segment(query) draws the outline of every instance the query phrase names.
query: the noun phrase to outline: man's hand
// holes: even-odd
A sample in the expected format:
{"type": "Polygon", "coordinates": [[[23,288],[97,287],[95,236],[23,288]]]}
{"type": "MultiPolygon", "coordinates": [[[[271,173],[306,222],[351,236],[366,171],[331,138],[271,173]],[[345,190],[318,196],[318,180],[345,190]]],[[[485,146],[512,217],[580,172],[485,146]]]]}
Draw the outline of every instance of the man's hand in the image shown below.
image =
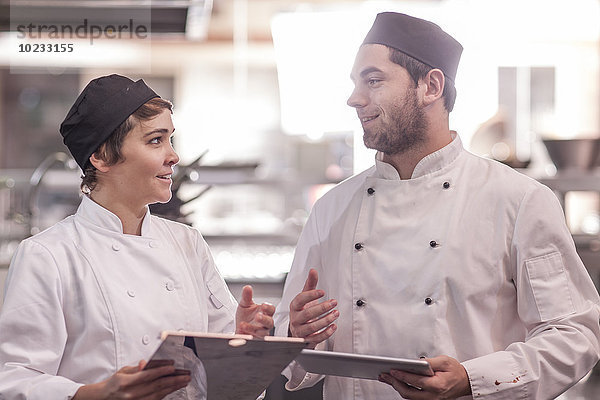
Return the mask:
{"type": "Polygon", "coordinates": [[[127,366],[122,368],[106,380],[101,382],[80,387],[74,396],[72,400],[118,400],[122,399],[141,400],[159,400],[171,393],[186,386],[190,381],[189,371],[176,371],[172,361],[166,365],[146,370],[142,370],[146,364],[143,360],[137,366],[127,366]]]}
{"type": "Polygon", "coordinates": [[[407,399],[424,400],[452,399],[471,394],[471,390],[468,376],[466,371],[462,365],[455,359],[447,356],[439,356],[434,358],[426,359],[431,366],[434,372],[434,376],[430,377],[418,375],[396,370],[391,370],[389,374],[382,374],[379,378],[380,381],[391,385],[402,397],[407,399]]]}
{"type": "Polygon", "coordinates": [[[253,292],[251,286],[247,285],[242,288],[242,295],[236,313],[236,333],[241,334],[249,334],[258,337],[263,337],[268,335],[274,324],[272,317],[275,311],[275,307],[268,303],[256,304],[253,300],[253,292]]]}
{"type": "Polygon", "coordinates": [[[333,299],[319,303],[318,299],[322,298],[325,294],[323,290],[316,290],[318,279],[318,272],[314,269],[310,269],[308,276],[303,289],[290,303],[290,313],[289,332],[291,336],[303,338],[311,344],[307,347],[314,349],[316,345],[330,337],[338,327],[333,323],[339,316],[339,311],[334,309],[337,305],[337,301],[333,299]]]}

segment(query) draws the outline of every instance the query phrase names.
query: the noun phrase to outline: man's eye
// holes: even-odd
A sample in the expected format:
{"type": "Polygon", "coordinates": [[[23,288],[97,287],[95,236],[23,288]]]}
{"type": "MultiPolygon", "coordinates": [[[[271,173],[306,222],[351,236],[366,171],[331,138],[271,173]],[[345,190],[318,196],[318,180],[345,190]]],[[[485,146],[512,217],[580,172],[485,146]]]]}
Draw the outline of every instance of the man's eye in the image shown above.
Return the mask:
{"type": "Polygon", "coordinates": [[[159,144],[161,140],[161,138],[159,137],[154,137],[156,138],[152,138],[149,142],[149,143],[154,144],[159,144]]]}
{"type": "Polygon", "coordinates": [[[368,82],[368,84],[372,86],[380,82],[381,82],[381,80],[375,79],[369,79],[368,82]]]}

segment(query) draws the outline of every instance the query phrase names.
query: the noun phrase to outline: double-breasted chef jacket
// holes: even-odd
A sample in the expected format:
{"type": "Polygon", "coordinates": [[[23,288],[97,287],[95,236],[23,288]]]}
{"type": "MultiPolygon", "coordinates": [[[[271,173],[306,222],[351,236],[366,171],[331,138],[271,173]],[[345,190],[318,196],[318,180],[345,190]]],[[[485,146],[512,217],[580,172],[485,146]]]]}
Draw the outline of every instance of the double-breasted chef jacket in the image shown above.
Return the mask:
{"type": "MultiPolygon", "coordinates": [[[[318,288],[323,289],[327,297],[338,300],[338,328],[331,338],[319,345],[317,349],[405,358],[433,357],[444,354],[458,359],[468,372],[473,398],[500,399],[551,399],[585,375],[598,362],[600,301],[597,291],[578,255],[556,196],[545,186],[499,163],[478,157],[464,150],[459,137],[453,132],[454,138],[449,145],[425,157],[417,164],[411,179],[401,180],[396,170],[377,156],[375,166],[339,184],[316,202],[298,243],[292,267],[286,281],[283,298],[275,313],[276,335],[287,334],[289,303],[301,290],[311,267],[319,272],[318,288]]],[[[399,394],[382,382],[328,376],[324,382],[325,399],[399,399],[399,394]]],[[[292,363],[287,371],[289,390],[312,385],[321,377],[304,373],[300,366],[292,363]]]]}
{"type": "Polygon", "coordinates": [[[119,218],[84,195],[76,213],[43,232],[23,241],[18,248],[9,268],[4,304],[0,313],[0,399],[58,400],[71,398],[81,385],[98,382],[107,378],[124,366],[137,364],[140,360],[149,358],[160,343],[161,330],[180,330],[206,332],[234,332],[236,303],[215,266],[207,245],[198,231],[188,226],[147,214],[142,222],[141,236],[123,234],[119,218]]]}

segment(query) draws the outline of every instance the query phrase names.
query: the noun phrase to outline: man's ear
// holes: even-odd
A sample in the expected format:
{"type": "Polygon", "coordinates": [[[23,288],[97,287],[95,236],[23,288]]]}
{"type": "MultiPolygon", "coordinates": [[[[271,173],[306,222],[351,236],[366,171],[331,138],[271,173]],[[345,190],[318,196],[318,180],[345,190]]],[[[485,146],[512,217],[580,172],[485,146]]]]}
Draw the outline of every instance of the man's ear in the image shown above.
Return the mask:
{"type": "Polygon", "coordinates": [[[99,157],[98,151],[93,153],[92,154],[89,159],[90,163],[99,171],[104,173],[108,171],[109,167],[105,161],[99,157]]]}
{"type": "Polygon", "coordinates": [[[442,97],[443,91],[445,84],[445,77],[442,71],[438,69],[431,69],[427,74],[421,81],[420,83],[424,85],[423,102],[425,106],[429,105],[433,103],[442,97]]]}

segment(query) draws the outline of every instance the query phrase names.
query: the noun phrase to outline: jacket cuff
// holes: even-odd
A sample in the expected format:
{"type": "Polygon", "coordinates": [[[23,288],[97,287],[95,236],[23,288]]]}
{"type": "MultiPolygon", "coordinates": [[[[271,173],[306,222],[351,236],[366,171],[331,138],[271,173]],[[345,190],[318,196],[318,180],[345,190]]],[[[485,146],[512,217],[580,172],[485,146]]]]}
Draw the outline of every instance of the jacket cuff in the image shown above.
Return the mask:
{"type": "Polygon", "coordinates": [[[285,385],[286,390],[291,391],[295,391],[313,386],[325,377],[322,375],[307,372],[300,364],[293,360],[286,368],[282,373],[289,380],[285,385]]]}
{"type": "Polygon", "coordinates": [[[526,384],[533,378],[527,376],[527,371],[520,371],[519,366],[511,355],[511,354],[505,351],[501,351],[467,361],[461,363],[467,372],[472,393],[473,400],[482,398],[489,399],[508,400],[527,399],[527,391],[526,384]]]}

